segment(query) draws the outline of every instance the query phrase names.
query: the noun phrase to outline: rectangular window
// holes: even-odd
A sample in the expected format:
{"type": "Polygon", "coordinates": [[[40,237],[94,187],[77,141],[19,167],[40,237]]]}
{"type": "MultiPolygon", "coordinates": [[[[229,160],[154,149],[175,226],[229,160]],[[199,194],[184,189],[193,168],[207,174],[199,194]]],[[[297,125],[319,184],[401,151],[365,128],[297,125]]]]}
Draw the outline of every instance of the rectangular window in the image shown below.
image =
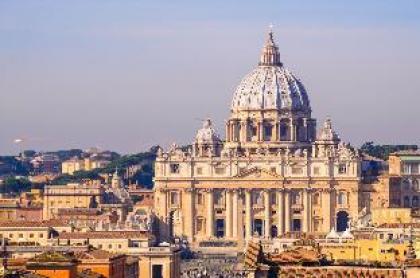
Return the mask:
{"type": "Polygon", "coordinates": [[[39,238],[43,238],[43,233],[39,233],[39,238]]]}
{"type": "Polygon", "coordinates": [[[341,163],[340,165],[339,163],[339,167],[338,170],[339,174],[345,174],[347,171],[347,165],[343,163],[341,163]]]}
{"type": "Polygon", "coordinates": [[[170,173],[175,174],[175,173],[179,173],[180,171],[180,165],[177,163],[173,163],[171,164],[170,165],[170,173]]]}
{"type": "Polygon", "coordinates": [[[276,173],[277,171],[276,172],[276,167],[271,167],[270,170],[272,173],[276,173]]]}
{"type": "Polygon", "coordinates": [[[266,126],[264,126],[264,136],[266,141],[267,141],[271,140],[272,134],[272,126],[270,125],[266,126]]]}
{"type": "Polygon", "coordinates": [[[197,167],[196,171],[197,175],[202,175],[202,171],[203,173],[202,168],[203,167],[197,167]]]}
{"type": "Polygon", "coordinates": [[[412,163],[411,166],[411,174],[418,174],[419,172],[419,164],[415,163],[412,163]]]}
{"type": "Polygon", "coordinates": [[[257,128],[256,127],[252,127],[252,136],[256,136],[257,134],[257,128]]]}
{"type": "Polygon", "coordinates": [[[271,204],[277,204],[277,194],[275,193],[271,193],[271,204]]]}
{"type": "Polygon", "coordinates": [[[303,174],[303,168],[301,167],[292,167],[292,174],[296,175],[300,175],[303,174]]]}
{"type": "Polygon", "coordinates": [[[204,203],[204,195],[202,193],[198,193],[197,195],[197,199],[195,200],[197,200],[197,204],[199,205],[203,205],[204,203]]]}
{"type": "Polygon", "coordinates": [[[221,175],[225,174],[226,170],[226,168],[224,167],[217,167],[215,168],[215,172],[217,175],[221,175]]]}
{"type": "Polygon", "coordinates": [[[179,192],[172,192],[171,191],[170,196],[171,205],[178,205],[179,203],[179,192]]]}
{"type": "Polygon", "coordinates": [[[314,167],[313,170],[314,175],[319,175],[320,173],[320,168],[318,167],[314,167]]]}
{"type": "Polygon", "coordinates": [[[197,225],[196,223],[197,227],[196,225],[197,232],[202,232],[204,229],[204,219],[200,218],[197,219],[197,225]]]}
{"type": "Polygon", "coordinates": [[[317,219],[315,219],[314,222],[314,229],[316,232],[320,230],[320,221],[317,219]]]}

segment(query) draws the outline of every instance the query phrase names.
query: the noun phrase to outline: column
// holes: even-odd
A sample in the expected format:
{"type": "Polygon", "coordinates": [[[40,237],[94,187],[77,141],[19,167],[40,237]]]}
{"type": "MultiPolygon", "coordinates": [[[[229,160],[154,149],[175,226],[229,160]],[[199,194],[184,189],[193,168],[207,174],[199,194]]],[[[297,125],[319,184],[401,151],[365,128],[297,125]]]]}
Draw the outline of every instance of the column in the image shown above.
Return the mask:
{"type": "Polygon", "coordinates": [[[164,219],[166,223],[167,222],[168,212],[167,191],[167,190],[163,188],[159,188],[158,192],[159,192],[161,203],[156,203],[156,207],[160,209],[161,209],[161,215],[164,219]]]}
{"type": "Polygon", "coordinates": [[[251,238],[252,236],[252,205],[251,194],[251,190],[245,190],[245,236],[247,240],[251,238]]]}
{"type": "Polygon", "coordinates": [[[291,118],[289,119],[289,123],[290,127],[289,125],[290,130],[289,133],[290,131],[289,141],[294,141],[294,126],[293,119],[291,118]]]}
{"type": "Polygon", "coordinates": [[[207,222],[206,220],[207,227],[206,229],[207,237],[210,237],[209,238],[214,236],[214,199],[213,190],[209,189],[207,191],[207,222]]]}
{"type": "Polygon", "coordinates": [[[270,197],[270,191],[268,190],[264,190],[264,237],[267,238],[271,237],[271,216],[270,197]]]}
{"type": "Polygon", "coordinates": [[[225,236],[227,238],[231,238],[232,236],[232,215],[233,217],[232,208],[232,190],[228,189],[226,191],[226,201],[225,220],[226,228],[225,233],[226,231],[225,236]]]}
{"type": "Polygon", "coordinates": [[[309,119],[305,118],[304,117],[303,122],[305,129],[304,127],[305,132],[305,136],[304,137],[305,141],[308,141],[308,120],[309,119]]]}
{"type": "Polygon", "coordinates": [[[312,232],[313,231],[313,227],[312,223],[313,221],[312,204],[312,189],[309,189],[308,192],[308,232],[312,232]]]}
{"type": "Polygon", "coordinates": [[[235,128],[235,123],[234,121],[230,121],[230,133],[231,133],[230,135],[231,141],[236,141],[235,138],[235,132],[236,126],[235,128]]]}
{"type": "Polygon", "coordinates": [[[303,189],[303,202],[302,225],[302,232],[308,232],[308,191],[305,187],[305,189],[303,189]]]}
{"type": "Polygon", "coordinates": [[[163,188],[159,188],[156,192],[159,192],[159,195],[160,203],[157,203],[156,200],[158,198],[155,198],[155,207],[161,210],[159,215],[163,217],[163,222],[165,223],[160,223],[160,229],[162,232],[163,236],[169,238],[170,236],[168,225],[170,221],[168,213],[167,190],[163,188]]]}
{"type": "Polygon", "coordinates": [[[241,121],[240,124],[241,129],[239,133],[239,141],[244,142],[246,141],[245,130],[245,122],[243,121],[241,121]]]}
{"type": "Polygon", "coordinates": [[[322,196],[321,200],[322,204],[323,226],[323,232],[328,233],[331,229],[331,193],[330,189],[324,189],[322,192],[322,196]]]}
{"type": "Polygon", "coordinates": [[[284,203],[284,198],[283,191],[282,189],[277,192],[277,197],[278,207],[277,211],[278,221],[278,234],[279,236],[283,234],[284,232],[284,208],[285,204],[284,203]]]}
{"type": "Polygon", "coordinates": [[[229,135],[229,122],[227,121],[225,125],[225,127],[226,141],[229,142],[230,141],[229,138],[230,140],[229,135]]]}
{"type": "Polygon", "coordinates": [[[185,215],[183,220],[186,222],[185,229],[186,227],[186,234],[190,243],[194,242],[194,229],[195,215],[194,210],[195,206],[194,193],[194,189],[192,188],[186,188],[184,192],[186,193],[187,200],[186,201],[186,206],[185,215]]]}
{"type": "Polygon", "coordinates": [[[285,224],[284,229],[286,233],[290,231],[290,195],[290,191],[288,190],[283,193],[285,194],[284,197],[285,201],[284,202],[284,207],[285,213],[284,222],[285,224]]]}
{"type": "Polygon", "coordinates": [[[278,124],[276,121],[273,126],[272,137],[271,141],[272,140],[273,141],[278,141],[278,124]]]}
{"type": "Polygon", "coordinates": [[[305,232],[306,233],[311,231],[311,221],[310,217],[311,213],[311,208],[310,201],[311,195],[310,190],[309,188],[305,188],[303,191],[303,232],[305,232]]]}
{"type": "Polygon", "coordinates": [[[297,140],[296,135],[296,122],[294,121],[292,121],[292,133],[291,135],[292,141],[296,141],[297,140]]]}
{"type": "Polygon", "coordinates": [[[235,189],[233,192],[232,201],[232,205],[233,211],[232,215],[233,219],[232,236],[235,238],[238,238],[238,219],[239,215],[243,215],[241,214],[243,213],[239,214],[238,209],[238,189],[235,189]]]}

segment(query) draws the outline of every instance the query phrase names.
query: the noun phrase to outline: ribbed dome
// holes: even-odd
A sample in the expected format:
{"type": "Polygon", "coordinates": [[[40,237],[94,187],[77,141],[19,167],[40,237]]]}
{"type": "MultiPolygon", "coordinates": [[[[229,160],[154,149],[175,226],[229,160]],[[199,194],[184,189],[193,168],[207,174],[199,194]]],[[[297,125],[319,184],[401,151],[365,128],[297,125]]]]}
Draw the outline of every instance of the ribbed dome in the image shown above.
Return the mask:
{"type": "Polygon", "coordinates": [[[237,88],[234,94],[231,107],[233,111],[238,110],[283,109],[310,111],[310,106],[308,97],[305,89],[301,82],[288,70],[284,67],[280,61],[280,55],[278,48],[274,42],[272,32],[270,31],[266,42],[263,48],[260,60],[259,66],[243,79],[237,88]]]}

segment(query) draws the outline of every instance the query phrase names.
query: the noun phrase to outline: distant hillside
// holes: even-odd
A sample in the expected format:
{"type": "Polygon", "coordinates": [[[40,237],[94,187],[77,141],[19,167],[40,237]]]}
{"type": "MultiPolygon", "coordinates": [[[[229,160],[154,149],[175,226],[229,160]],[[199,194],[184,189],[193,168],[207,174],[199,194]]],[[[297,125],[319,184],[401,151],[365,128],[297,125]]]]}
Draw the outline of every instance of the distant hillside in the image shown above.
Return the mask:
{"type": "Polygon", "coordinates": [[[361,151],[374,157],[379,158],[383,160],[388,160],[389,154],[395,152],[405,150],[417,150],[419,146],[415,145],[382,145],[376,144],[372,141],[370,141],[363,144],[360,149],[361,151]]]}
{"type": "Polygon", "coordinates": [[[156,157],[157,146],[145,152],[121,156],[111,161],[111,163],[104,168],[100,168],[89,171],[78,171],[71,175],[63,175],[50,182],[56,184],[65,184],[69,182],[78,182],[84,179],[101,179],[100,174],[113,174],[117,168],[120,175],[124,178],[126,183],[137,183],[145,186],[151,188],[153,184],[154,168],[154,164],[156,157]]]}

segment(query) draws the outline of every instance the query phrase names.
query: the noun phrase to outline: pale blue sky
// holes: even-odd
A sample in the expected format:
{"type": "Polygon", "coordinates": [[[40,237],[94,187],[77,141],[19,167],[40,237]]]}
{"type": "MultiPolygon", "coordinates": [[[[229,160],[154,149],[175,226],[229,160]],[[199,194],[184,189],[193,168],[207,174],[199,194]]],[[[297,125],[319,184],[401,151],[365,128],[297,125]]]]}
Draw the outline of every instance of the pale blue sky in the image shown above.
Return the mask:
{"type": "Polygon", "coordinates": [[[268,25],[273,23],[283,62],[301,78],[309,94],[313,111],[319,126],[328,114],[332,117],[334,125],[343,139],[357,145],[368,140],[384,143],[420,143],[420,124],[417,116],[420,102],[420,1],[365,0],[361,1],[200,1],[71,0],[67,1],[51,0],[0,0],[0,153],[14,153],[23,148],[46,150],[95,146],[125,152],[136,152],[155,144],[167,145],[175,141],[181,144],[191,142],[196,130],[201,124],[200,119],[211,116],[221,134],[234,89],[245,74],[255,67],[268,25]],[[15,138],[25,138],[25,145],[17,146],[12,143],[15,138]]]}

